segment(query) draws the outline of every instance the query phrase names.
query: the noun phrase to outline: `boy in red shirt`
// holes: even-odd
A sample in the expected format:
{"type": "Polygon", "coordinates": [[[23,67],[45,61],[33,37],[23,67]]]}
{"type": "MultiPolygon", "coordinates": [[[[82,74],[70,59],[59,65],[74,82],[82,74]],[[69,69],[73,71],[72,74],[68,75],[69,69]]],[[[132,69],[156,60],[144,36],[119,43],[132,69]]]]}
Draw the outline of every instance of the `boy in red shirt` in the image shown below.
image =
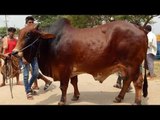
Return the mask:
{"type": "MultiPolygon", "coordinates": [[[[12,52],[12,51],[15,47],[17,43],[17,40],[14,36],[14,35],[16,31],[17,30],[13,27],[9,27],[11,28],[8,28],[8,35],[7,36],[3,38],[2,43],[3,41],[2,49],[3,47],[2,53],[4,54],[8,54],[12,52]]],[[[0,87],[5,86],[5,80],[3,80],[2,85],[1,83],[0,87]]],[[[22,85],[22,84],[17,78],[17,85],[22,85]]]]}
{"type": "Polygon", "coordinates": [[[9,28],[8,29],[8,36],[4,37],[3,42],[3,53],[6,54],[7,54],[11,53],[15,46],[16,46],[17,40],[14,36],[14,34],[16,30],[15,28],[11,27],[9,28]]]}

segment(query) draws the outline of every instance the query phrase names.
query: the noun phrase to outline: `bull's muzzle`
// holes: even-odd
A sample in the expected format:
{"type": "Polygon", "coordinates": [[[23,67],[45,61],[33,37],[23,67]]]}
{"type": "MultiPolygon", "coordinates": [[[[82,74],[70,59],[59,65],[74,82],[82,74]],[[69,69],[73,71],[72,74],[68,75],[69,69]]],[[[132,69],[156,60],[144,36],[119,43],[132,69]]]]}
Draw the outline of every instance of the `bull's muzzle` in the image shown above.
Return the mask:
{"type": "Polygon", "coordinates": [[[13,50],[11,54],[15,56],[16,57],[23,57],[23,52],[17,51],[19,50],[14,50],[14,52],[13,50]]]}

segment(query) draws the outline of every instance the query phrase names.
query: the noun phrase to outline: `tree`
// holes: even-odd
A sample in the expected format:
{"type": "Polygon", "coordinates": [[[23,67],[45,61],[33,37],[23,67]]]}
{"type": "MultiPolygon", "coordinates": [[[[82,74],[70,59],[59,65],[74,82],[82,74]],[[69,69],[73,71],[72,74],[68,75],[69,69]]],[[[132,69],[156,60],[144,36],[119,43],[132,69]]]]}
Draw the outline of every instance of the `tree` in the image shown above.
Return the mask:
{"type": "MultiPolygon", "coordinates": [[[[0,36],[3,37],[7,35],[6,30],[8,28],[4,27],[0,27],[0,36]]],[[[15,34],[17,35],[18,34],[20,29],[18,28],[16,28],[16,30],[15,34]]]]}
{"type": "Polygon", "coordinates": [[[70,15],[66,17],[71,21],[71,22],[73,26],[78,28],[82,28],[89,27],[87,26],[91,23],[90,20],[90,16],[88,15],[70,15]]]}
{"type": "Polygon", "coordinates": [[[53,23],[60,18],[64,16],[60,15],[33,15],[33,16],[40,25],[41,29],[42,28],[46,27],[53,23]]]}
{"type": "Polygon", "coordinates": [[[33,16],[37,21],[38,22],[39,22],[41,27],[43,28],[53,23],[58,19],[64,17],[69,19],[74,27],[80,28],[93,27],[101,24],[101,23],[104,19],[106,22],[110,22],[112,18],[116,20],[126,20],[130,22],[138,24],[145,25],[151,22],[154,22],[150,20],[152,19],[152,18],[156,16],[157,15],[33,15],[33,16]]]}
{"type": "Polygon", "coordinates": [[[6,31],[6,27],[0,27],[0,36],[3,37],[7,35],[6,31]]]}
{"type": "Polygon", "coordinates": [[[144,26],[148,24],[148,23],[152,23],[153,21],[150,20],[154,17],[156,17],[156,15],[113,15],[115,16],[111,16],[115,18],[115,20],[126,20],[130,22],[144,26]]]}

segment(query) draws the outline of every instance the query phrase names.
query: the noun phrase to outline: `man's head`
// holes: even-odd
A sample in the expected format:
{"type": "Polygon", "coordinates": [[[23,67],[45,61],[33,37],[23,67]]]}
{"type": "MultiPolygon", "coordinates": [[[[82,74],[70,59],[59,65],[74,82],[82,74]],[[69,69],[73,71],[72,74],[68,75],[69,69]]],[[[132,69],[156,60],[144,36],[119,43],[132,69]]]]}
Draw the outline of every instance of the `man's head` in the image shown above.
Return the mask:
{"type": "Polygon", "coordinates": [[[27,16],[29,17],[26,17],[25,21],[26,25],[30,25],[34,23],[34,18],[31,16],[27,16]]]}
{"type": "Polygon", "coordinates": [[[12,27],[9,27],[8,30],[8,32],[12,32],[15,33],[16,32],[16,28],[12,27]]]}
{"type": "Polygon", "coordinates": [[[16,28],[12,27],[9,27],[8,30],[8,35],[12,38],[13,37],[15,32],[16,32],[16,28]]]}
{"type": "Polygon", "coordinates": [[[152,28],[151,25],[147,25],[145,28],[146,31],[149,32],[153,29],[152,28]]]}

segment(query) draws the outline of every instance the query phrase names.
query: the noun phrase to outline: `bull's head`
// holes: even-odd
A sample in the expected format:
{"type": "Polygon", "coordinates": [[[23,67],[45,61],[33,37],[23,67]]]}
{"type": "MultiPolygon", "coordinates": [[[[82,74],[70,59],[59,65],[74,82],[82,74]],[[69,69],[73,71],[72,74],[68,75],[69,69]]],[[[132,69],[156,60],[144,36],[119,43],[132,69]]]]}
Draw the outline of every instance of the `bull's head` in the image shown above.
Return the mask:
{"type": "MultiPolygon", "coordinates": [[[[38,26],[37,24],[33,24],[29,26],[27,26],[21,29],[19,33],[18,40],[17,44],[13,51],[13,53],[14,53],[18,52],[18,56],[21,57],[23,57],[23,52],[25,49],[26,47],[26,50],[31,48],[28,48],[30,47],[33,47],[33,44],[37,45],[38,44],[38,40],[45,39],[49,39],[54,38],[56,37],[52,34],[44,33],[45,32],[41,32],[38,30],[38,26]],[[26,46],[30,46],[28,47],[26,46]]],[[[35,53],[35,50],[34,51],[35,53]]]]}

